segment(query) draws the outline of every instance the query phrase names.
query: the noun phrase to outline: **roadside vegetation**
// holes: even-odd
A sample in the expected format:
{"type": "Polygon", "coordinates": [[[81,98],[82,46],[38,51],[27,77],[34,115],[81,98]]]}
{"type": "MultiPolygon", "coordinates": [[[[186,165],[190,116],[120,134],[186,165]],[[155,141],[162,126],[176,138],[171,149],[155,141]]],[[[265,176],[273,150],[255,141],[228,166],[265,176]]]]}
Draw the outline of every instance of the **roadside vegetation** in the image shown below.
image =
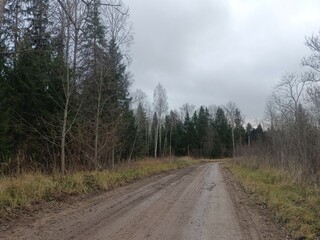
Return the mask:
{"type": "Polygon", "coordinates": [[[279,222],[283,224],[296,239],[320,239],[320,233],[320,123],[320,63],[320,34],[307,37],[305,44],[311,51],[310,55],[302,59],[303,68],[299,69],[299,73],[285,73],[274,88],[273,92],[267,100],[265,108],[265,115],[262,128],[257,138],[252,138],[251,126],[247,125],[247,144],[236,143],[236,156],[240,157],[236,163],[228,166],[239,180],[246,191],[253,194],[259,202],[264,204],[268,207],[279,222]]]}
{"type": "Polygon", "coordinates": [[[305,43],[312,53],[301,60],[303,68],[297,69],[298,73],[285,73],[278,82],[266,103],[264,121],[252,125],[246,121],[240,107],[233,102],[218,106],[211,102],[201,106],[185,103],[178,109],[170,109],[166,88],[158,83],[150,100],[142,90],[132,91],[131,84],[134,79],[128,69],[131,58],[129,52],[133,37],[128,5],[121,0],[108,4],[104,1],[62,0],[55,1],[7,0],[2,2],[0,14],[0,210],[1,216],[39,201],[55,199],[66,195],[81,194],[110,189],[159,172],[175,169],[194,163],[191,159],[178,160],[170,162],[161,160],[162,157],[185,156],[200,158],[226,158],[231,157],[256,158],[251,162],[246,161],[246,165],[228,165],[234,174],[239,178],[245,188],[274,211],[279,222],[283,223],[294,236],[305,236],[310,238],[320,234],[320,206],[319,197],[320,173],[320,34],[307,37],[305,43]],[[141,161],[136,160],[150,157],[154,159],[141,161]]]}
{"type": "Polygon", "coordinates": [[[119,165],[113,170],[91,171],[83,171],[63,176],[46,175],[41,173],[36,173],[24,174],[17,177],[6,177],[1,179],[0,184],[0,219],[7,217],[17,209],[26,207],[44,201],[58,200],[65,196],[88,194],[94,192],[109,190],[137,180],[145,178],[154,174],[177,169],[189,166],[199,162],[190,158],[177,158],[175,159],[147,159],[130,163],[119,165]]]}
{"type": "Polygon", "coordinates": [[[315,185],[311,185],[298,179],[287,171],[274,168],[259,167],[261,168],[253,167],[253,164],[238,163],[228,163],[227,166],[229,168],[246,192],[252,194],[257,202],[266,206],[279,223],[283,225],[295,239],[317,239],[320,235],[320,188],[315,185]]]}

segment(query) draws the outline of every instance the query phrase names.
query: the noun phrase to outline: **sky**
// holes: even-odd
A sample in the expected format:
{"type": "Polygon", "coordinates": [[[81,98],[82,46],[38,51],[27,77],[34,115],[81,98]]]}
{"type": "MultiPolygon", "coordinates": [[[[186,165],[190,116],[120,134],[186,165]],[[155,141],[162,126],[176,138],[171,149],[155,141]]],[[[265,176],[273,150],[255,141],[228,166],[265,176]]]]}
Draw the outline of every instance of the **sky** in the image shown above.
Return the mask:
{"type": "Polygon", "coordinates": [[[314,34],[319,34],[320,26],[320,0],[189,0],[125,0],[130,10],[130,21],[133,26],[134,41],[131,47],[132,62],[129,68],[134,80],[131,90],[140,89],[148,95],[151,103],[155,86],[160,82],[167,90],[169,109],[179,109],[185,102],[198,106],[223,105],[230,101],[235,102],[245,116],[247,121],[260,121],[263,117],[266,98],[272,93],[275,85],[285,73],[302,71],[301,59],[310,54],[310,50],[305,46],[305,38],[314,34]]]}

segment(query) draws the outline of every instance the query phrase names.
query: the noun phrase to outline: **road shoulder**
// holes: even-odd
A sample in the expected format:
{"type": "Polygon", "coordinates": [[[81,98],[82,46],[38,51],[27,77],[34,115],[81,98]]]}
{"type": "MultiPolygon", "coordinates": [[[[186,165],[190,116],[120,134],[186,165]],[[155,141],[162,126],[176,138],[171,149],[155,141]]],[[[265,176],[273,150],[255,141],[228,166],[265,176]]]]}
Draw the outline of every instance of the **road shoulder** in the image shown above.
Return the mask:
{"type": "Polygon", "coordinates": [[[251,195],[245,191],[237,179],[233,175],[228,168],[221,164],[221,167],[228,191],[233,202],[235,207],[242,231],[253,239],[269,239],[278,240],[289,239],[288,234],[282,226],[276,222],[275,218],[271,214],[265,206],[259,205],[251,195]]]}

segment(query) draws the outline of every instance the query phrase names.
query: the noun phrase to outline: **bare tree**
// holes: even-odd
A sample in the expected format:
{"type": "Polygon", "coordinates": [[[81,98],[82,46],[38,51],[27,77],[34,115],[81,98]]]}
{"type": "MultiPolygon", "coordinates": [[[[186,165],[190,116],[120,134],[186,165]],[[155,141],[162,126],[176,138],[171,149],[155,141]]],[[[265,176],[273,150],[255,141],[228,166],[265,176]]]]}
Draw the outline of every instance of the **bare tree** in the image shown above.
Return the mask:
{"type": "Polygon", "coordinates": [[[148,106],[147,97],[147,96],[141,89],[137,89],[133,94],[133,101],[132,103],[135,115],[136,133],[134,139],[128,159],[128,161],[130,161],[132,157],[133,152],[136,145],[136,142],[139,135],[144,128],[145,132],[142,134],[144,134],[145,140],[144,147],[145,149],[144,154],[146,154],[148,146],[148,135],[149,133],[148,128],[148,123],[146,113],[146,106],[148,106]]]}
{"type": "Polygon", "coordinates": [[[160,154],[161,152],[161,126],[163,122],[163,119],[165,114],[168,110],[167,94],[165,89],[159,82],[154,91],[153,99],[154,101],[153,102],[154,108],[158,118],[158,123],[155,130],[155,143],[154,156],[157,157],[158,140],[159,138],[160,154]]]}
{"type": "Polygon", "coordinates": [[[79,74],[78,69],[79,40],[81,32],[85,19],[85,15],[86,9],[82,4],[80,0],[58,0],[60,8],[57,10],[60,17],[60,28],[64,37],[63,41],[65,46],[65,61],[66,69],[65,78],[63,81],[64,98],[65,100],[62,107],[63,109],[63,115],[61,131],[60,156],[61,172],[64,175],[66,168],[65,166],[66,162],[66,138],[68,133],[71,129],[76,117],[71,121],[69,121],[70,106],[70,102],[72,97],[76,90],[76,84],[77,78],[79,74]]]}
{"type": "Polygon", "coordinates": [[[148,100],[146,93],[144,92],[140,89],[136,89],[132,94],[132,98],[131,107],[136,110],[137,110],[138,106],[141,105],[145,108],[148,103],[147,104],[148,100]]]}
{"type": "Polygon", "coordinates": [[[302,59],[302,62],[303,66],[309,67],[310,70],[307,72],[306,79],[308,81],[315,82],[319,82],[320,80],[320,37],[315,35],[311,35],[313,36],[306,38],[306,44],[312,52],[312,53],[309,57],[305,58],[302,59]]]}
{"type": "Polygon", "coordinates": [[[294,73],[288,73],[284,75],[283,76],[280,81],[276,86],[276,93],[280,94],[283,101],[279,102],[277,102],[281,105],[279,106],[293,115],[295,119],[297,118],[298,108],[300,101],[301,101],[303,92],[305,88],[306,82],[305,80],[294,73]]]}
{"type": "Polygon", "coordinates": [[[306,44],[313,53],[308,57],[303,58],[302,62],[303,66],[307,67],[307,71],[304,76],[304,80],[309,83],[310,83],[307,89],[306,94],[306,101],[311,105],[310,108],[312,115],[317,123],[318,127],[320,126],[320,88],[319,84],[320,80],[320,37],[316,35],[312,35],[311,37],[306,38],[306,44]]]}
{"type": "Polygon", "coordinates": [[[208,106],[208,110],[211,118],[212,116],[212,119],[215,115],[217,111],[218,107],[217,105],[212,104],[208,106]]]}
{"type": "Polygon", "coordinates": [[[187,111],[189,115],[192,116],[195,110],[195,105],[187,103],[183,104],[180,108],[180,117],[181,121],[184,121],[185,116],[186,118],[186,115],[187,111]]]}
{"type": "Polygon", "coordinates": [[[235,138],[234,134],[235,126],[235,121],[237,105],[233,102],[228,102],[225,107],[226,113],[226,115],[228,119],[229,123],[231,127],[232,140],[233,152],[233,159],[236,155],[235,148],[235,138]]]}
{"type": "Polygon", "coordinates": [[[105,22],[106,30],[106,39],[114,39],[117,43],[128,63],[130,63],[131,59],[129,50],[133,40],[132,30],[132,26],[129,22],[129,8],[123,4],[122,0],[109,0],[108,3],[109,5],[104,5],[102,13],[103,15],[103,21],[105,22]]]}
{"type": "Polygon", "coordinates": [[[306,143],[307,122],[308,122],[305,110],[302,106],[304,93],[305,93],[307,82],[304,78],[294,73],[286,73],[275,87],[275,91],[268,100],[265,109],[265,117],[268,124],[270,126],[269,135],[271,139],[270,146],[273,150],[276,158],[280,160],[281,166],[283,168],[288,165],[288,156],[290,156],[293,166],[294,161],[298,165],[307,160],[307,147],[306,143]]]}
{"type": "Polygon", "coordinates": [[[272,130],[274,129],[277,116],[277,112],[274,100],[271,95],[267,100],[265,108],[265,118],[267,126],[269,126],[270,130],[272,130]]]}

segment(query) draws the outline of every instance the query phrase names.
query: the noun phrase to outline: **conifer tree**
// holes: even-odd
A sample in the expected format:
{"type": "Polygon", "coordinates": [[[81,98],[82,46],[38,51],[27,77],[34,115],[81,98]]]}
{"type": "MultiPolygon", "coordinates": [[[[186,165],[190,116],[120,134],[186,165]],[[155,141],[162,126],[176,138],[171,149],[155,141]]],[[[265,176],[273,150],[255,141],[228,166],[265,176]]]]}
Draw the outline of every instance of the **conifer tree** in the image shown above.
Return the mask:
{"type": "Polygon", "coordinates": [[[213,124],[213,127],[215,131],[216,135],[214,146],[212,154],[213,157],[218,157],[229,156],[230,154],[230,149],[232,148],[231,129],[229,125],[228,126],[228,121],[222,108],[218,108],[215,117],[213,124]]]}
{"type": "Polygon", "coordinates": [[[6,51],[5,50],[5,46],[0,43],[2,46],[0,49],[1,54],[0,55],[0,70],[1,68],[0,75],[0,162],[1,162],[6,159],[10,154],[11,150],[10,143],[11,142],[9,130],[10,130],[9,121],[10,123],[9,113],[10,115],[10,102],[8,98],[9,94],[8,87],[8,83],[6,77],[7,67],[6,69],[4,54],[1,53],[6,51]]]}
{"type": "Polygon", "coordinates": [[[16,145],[25,152],[32,153],[40,158],[40,155],[45,154],[40,146],[40,142],[44,140],[50,141],[49,135],[50,129],[47,127],[52,124],[51,120],[58,110],[50,95],[52,84],[54,80],[52,76],[54,69],[52,54],[52,48],[50,34],[48,27],[49,22],[48,17],[48,0],[35,0],[28,1],[27,16],[25,24],[27,26],[24,30],[25,32],[19,43],[19,53],[14,58],[13,63],[13,67],[8,75],[8,83],[10,87],[12,95],[16,96],[12,109],[12,118],[14,122],[14,133],[16,145]]]}

